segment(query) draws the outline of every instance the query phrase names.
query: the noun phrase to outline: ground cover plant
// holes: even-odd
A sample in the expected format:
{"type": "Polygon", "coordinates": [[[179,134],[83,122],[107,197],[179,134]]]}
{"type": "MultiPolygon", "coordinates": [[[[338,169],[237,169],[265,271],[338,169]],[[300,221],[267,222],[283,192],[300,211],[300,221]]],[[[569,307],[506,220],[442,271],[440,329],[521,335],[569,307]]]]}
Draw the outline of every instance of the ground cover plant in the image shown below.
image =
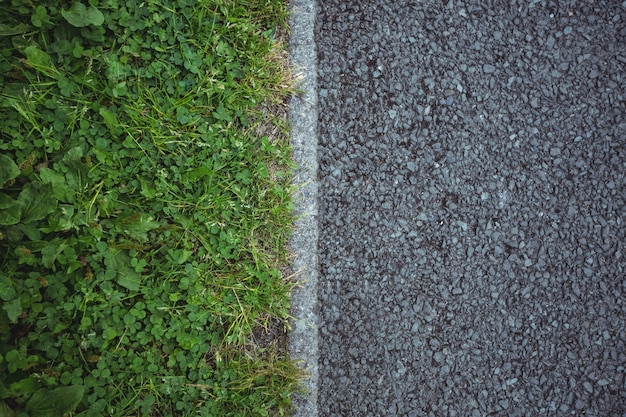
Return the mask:
{"type": "Polygon", "coordinates": [[[59,416],[66,415],[162,416],[177,415],[232,416],[281,415],[289,411],[291,393],[296,390],[298,372],[278,343],[260,339],[268,326],[287,318],[289,284],[279,269],[288,260],[285,245],[291,224],[290,153],[282,120],[266,109],[281,106],[290,84],[276,39],[276,29],[286,26],[286,5],[280,0],[46,0],[6,0],[0,4],[0,416],[59,416]]]}

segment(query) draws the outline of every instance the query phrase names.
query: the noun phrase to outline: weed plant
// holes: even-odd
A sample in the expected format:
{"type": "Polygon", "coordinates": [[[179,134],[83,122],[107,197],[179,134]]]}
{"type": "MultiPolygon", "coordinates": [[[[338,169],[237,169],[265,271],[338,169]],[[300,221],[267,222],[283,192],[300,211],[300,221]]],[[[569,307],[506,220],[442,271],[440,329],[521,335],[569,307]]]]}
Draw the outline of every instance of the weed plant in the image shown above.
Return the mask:
{"type": "Polygon", "coordinates": [[[2,0],[0,10],[0,416],[153,416],[254,416],[283,415],[290,409],[290,396],[297,388],[298,370],[276,343],[255,344],[253,335],[266,329],[271,321],[287,319],[289,284],[278,269],[287,262],[286,241],[291,227],[290,153],[283,120],[262,109],[280,106],[291,85],[274,31],[286,25],[286,5],[280,0],[2,0]]]}

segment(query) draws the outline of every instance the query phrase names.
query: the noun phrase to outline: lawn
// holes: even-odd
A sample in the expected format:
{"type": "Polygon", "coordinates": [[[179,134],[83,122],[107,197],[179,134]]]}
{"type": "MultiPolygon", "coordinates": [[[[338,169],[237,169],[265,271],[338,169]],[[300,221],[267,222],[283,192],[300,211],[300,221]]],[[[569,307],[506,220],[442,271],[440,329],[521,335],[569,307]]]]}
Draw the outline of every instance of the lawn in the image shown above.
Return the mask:
{"type": "Polygon", "coordinates": [[[0,417],[11,416],[244,416],[288,415],[300,372],[285,352],[284,335],[292,283],[283,272],[290,258],[286,246],[292,226],[291,176],[292,164],[285,114],[285,100],[293,91],[283,43],[288,10],[284,0],[3,0],[0,9],[0,417]]]}

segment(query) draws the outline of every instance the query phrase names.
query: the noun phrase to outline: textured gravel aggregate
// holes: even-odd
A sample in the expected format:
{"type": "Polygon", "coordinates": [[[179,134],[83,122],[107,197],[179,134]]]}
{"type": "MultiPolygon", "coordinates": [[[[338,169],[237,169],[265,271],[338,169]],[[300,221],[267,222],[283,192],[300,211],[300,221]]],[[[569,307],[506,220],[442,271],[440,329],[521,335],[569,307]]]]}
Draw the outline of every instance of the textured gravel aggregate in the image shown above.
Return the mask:
{"type": "Polygon", "coordinates": [[[626,1],[519,1],[319,0],[317,22],[319,121],[319,291],[320,309],[319,411],[321,416],[626,416],[626,1]]]}

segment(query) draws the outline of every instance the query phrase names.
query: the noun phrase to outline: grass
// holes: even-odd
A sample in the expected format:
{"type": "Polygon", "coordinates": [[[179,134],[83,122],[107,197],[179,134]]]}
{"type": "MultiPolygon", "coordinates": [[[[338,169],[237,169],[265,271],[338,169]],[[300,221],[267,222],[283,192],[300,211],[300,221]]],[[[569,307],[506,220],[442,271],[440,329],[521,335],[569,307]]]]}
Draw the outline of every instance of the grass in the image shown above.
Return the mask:
{"type": "Polygon", "coordinates": [[[13,0],[0,6],[0,416],[62,416],[70,412],[82,416],[253,416],[288,415],[301,373],[288,357],[281,333],[287,323],[291,283],[280,271],[288,262],[286,243],[292,227],[291,176],[292,163],[283,105],[293,87],[279,34],[286,29],[287,10],[284,0],[116,0],[64,1],[13,0]]]}

